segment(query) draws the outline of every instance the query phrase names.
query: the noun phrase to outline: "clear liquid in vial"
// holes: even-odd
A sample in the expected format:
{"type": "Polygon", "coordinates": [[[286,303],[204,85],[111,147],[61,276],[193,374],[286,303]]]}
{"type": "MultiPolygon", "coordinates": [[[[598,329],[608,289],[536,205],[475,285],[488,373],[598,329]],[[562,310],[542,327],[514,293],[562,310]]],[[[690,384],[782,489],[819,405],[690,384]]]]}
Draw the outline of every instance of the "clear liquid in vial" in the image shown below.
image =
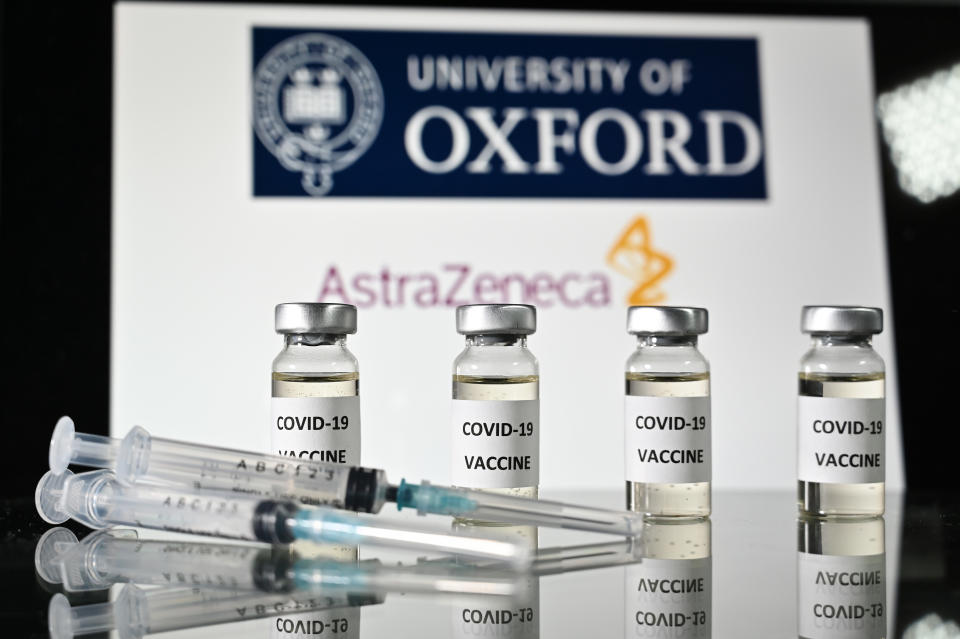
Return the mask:
{"type": "MultiPolygon", "coordinates": [[[[885,505],[885,483],[837,484],[798,480],[798,505],[801,511],[809,515],[830,516],[873,516],[883,514],[885,505]]],[[[885,373],[875,373],[856,375],[836,375],[812,373],[799,373],[799,396],[845,398],[884,398],[885,373]]]]}
{"type": "MultiPolygon", "coordinates": [[[[710,482],[682,483],[655,483],[626,481],[627,509],[637,512],[641,512],[654,517],[678,517],[699,518],[709,516],[711,511],[711,499],[710,482]]],[[[674,374],[676,375],[635,373],[627,372],[626,377],[626,394],[637,396],[668,397],[704,397],[710,394],[709,373],[674,374]]]]}
{"type": "Polygon", "coordinates": [[[359,375],[355,372],[328,374],[319,374],[313,375],[272,372],[272,397],[283,398],[332,397],[346,397],[359,395],[359,375]]]}
{"type": "MultiPolygon", "coordinates": [[[[473,400],[514,401],[539,399],[539,377],[535,375],[511,377],[485,377],[462,375],[453,375],[452,399],[473,400]]],[[[488,492],[535,499],[538,495],[538,486],[527,486],[496,489],[477,489],[488,492]]],[[[504,524],[467,519],[457,519],[456,522],[474,525],[506,525],[504,524]]]]}

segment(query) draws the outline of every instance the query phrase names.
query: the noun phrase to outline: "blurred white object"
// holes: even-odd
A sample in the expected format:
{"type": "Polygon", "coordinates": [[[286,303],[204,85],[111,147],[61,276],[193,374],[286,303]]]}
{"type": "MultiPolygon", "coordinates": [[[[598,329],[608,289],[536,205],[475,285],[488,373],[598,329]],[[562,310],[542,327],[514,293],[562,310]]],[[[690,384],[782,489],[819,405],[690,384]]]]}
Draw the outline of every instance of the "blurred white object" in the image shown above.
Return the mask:
{"type": "Polygon", "coordinates": [[[960,627],[953,620],[946,622],[936,613],[931,613],[916,621],[909,626],[904,633],[903,639],[960,639],[960,627]]]}
{"type": "Polygon", "coordinates": [[[941,71],[879,96],[877,100],[877,113],[882,124],[884,138],[890,147],[891,159],[897,170],[900,185],[905,192],[925,203],[950,195],[960,189],[960,63],[947,70],[941,71]]]}

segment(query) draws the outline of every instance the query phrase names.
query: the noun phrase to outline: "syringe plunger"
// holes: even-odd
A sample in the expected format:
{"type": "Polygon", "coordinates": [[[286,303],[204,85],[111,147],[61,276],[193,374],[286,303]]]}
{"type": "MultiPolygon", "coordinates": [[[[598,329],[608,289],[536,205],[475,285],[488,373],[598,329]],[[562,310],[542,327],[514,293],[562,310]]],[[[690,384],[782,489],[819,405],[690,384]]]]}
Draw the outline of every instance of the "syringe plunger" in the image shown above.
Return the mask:
{"type": "Polygon", "coordinates": [[[76,432],[73,420],[67,416],[63,416],[57,422],[52,435],[49,450],[48,458],[50,469],[56,473],[61,473],[72,463],[78,465],[99,468],[114,468],[117,462],[121,441],[107,437],[76,432]]]}

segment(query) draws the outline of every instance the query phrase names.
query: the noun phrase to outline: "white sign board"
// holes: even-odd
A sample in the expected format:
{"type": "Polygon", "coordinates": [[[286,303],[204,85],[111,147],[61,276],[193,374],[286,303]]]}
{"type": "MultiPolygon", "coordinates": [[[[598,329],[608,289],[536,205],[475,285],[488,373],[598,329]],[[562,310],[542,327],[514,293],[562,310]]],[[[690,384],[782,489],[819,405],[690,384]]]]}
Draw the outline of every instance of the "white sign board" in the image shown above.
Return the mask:
{"type": "MultiPolygon", "coordinates": [[[[538,304],[540,329],[528,340],[541,365],[541,486],[619,487],[623,479],[623,365],[635,342],[623,331],[628,302],[706,306],[711,329],[699,342],[712,367],[713,480],[721,488],[791,488],[796,478],[795,426],[797,363],[809,341],[798,332],[802,304],[864,304],[890,309],[872,96],[869,31],[864,20],[648,16],[637,14],[182,5],[120,2],[116,7],[111,431],[120,436],[137,423],[159,436],[265,451],[269,441],[270,362],[283,343],[273,330],[273,306],[283,301],[346,301],[359,306],[359,332],[347,342],[360,361],[364,465],[386,468],[392,478],[449,482],[451,362],[464,344],[453,328],[456,303],[505,300],[538,304]]],[[[903,485],[890,312],[875,345],[888,363],[888,483],[903,485]]]]}

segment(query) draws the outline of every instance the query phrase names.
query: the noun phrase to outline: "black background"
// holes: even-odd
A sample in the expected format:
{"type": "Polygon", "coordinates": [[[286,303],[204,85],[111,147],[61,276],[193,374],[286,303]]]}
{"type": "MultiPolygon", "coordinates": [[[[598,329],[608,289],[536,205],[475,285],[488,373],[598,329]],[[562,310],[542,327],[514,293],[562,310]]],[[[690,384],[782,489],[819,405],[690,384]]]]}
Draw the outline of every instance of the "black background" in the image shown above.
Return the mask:
{"type": "MultiPolygon", "coordinates": [[[[47,528],[32,511],[32,491],[44,469],[50,428],[61,414],[70,413],[85,432],[107,432],[109,389],[112,3],[103,1],[65,2],[0,0],[0,257],[3,261],[3,400],[0,404],[6,458],[0,464],[0,626],[22,637],[45,637],[46,587],[33,574],[34,537],[47,528]]],[[[950,619],[957,611],[960,558],[956,544],[960,495],[946,476],[956,457],[953,383],[960,363],[957,264],[960,254],[960,192],[925,206],[901,192],[885,145],[881,145],[881,162],[907,476],[910,491],[905,506],[905,523],[897,601],[897,637],[909,622],[933,610],[950,619]]],[[[960,8],[956,3],[698,2],[635,2],[628,5],[601,0],[585,5],[553,3],[552,8],[631,9],[684,12],[865,16],[871,24],[876,92],[880,93],[960,62],[960,8]]],[[[486,7],[535,7],[531,4],[485,3],[486,7]]],[[[790,427],[783,425],[785,442],[795,437],[790,427]]],[[[762,309],[763,291],[757,291],[757,306],[762,309]]],[[[144,335],[143,339],[165,339],[164,335],[144,335]]],[[[461,2],[423,3],[447,6],[461,2]]]]}
{"type": "MultiPolygon", "coordinates": [[[[2,326],[4,380],[2,418],[5,462],[0,497],[28,496],[43,470],[50,429],[60,414],[69,413],[85,431],[107,433],[109,381],[112,45],[112,3],[99,1],[65,3],[8,0],[0,4],[0,69],[0,233],[4,305],[2,326]]],[[[945,490],[946,469],[955,463],[954,432],[958,424],[950,409],[960,362],[957,263],[960,253],[960,193],[924,205],[901,192],[885,145],[880,146],[883,184],[908,485],[911,490],[945,490]]],[[[550,7],[748,14],[865,16],[872,28],[875,87],[878,94],[960,62],[960,7],[944,3],[708,2],[636,2],[628,5],[601,1],[588,4],[554,3],[550,7]]],[[[485,3],[484,7],[536,7],[527,3],[485,3]]],[[[142,335],[143,339],[163,340],[163,335],[142,335]]],[[[794,435],[785,429],[785,441],[794,435]]]]}

